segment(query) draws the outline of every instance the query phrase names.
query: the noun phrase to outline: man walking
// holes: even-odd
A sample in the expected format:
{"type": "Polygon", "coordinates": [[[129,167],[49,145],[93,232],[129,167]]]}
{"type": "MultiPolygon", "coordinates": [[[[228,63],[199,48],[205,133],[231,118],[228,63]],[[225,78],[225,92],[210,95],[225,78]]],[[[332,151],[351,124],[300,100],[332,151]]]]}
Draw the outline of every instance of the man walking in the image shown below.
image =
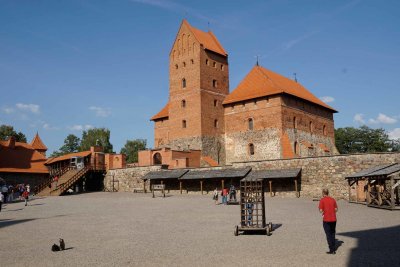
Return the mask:
{"type": "Polygon", "coordinates": [[[336,228],[336,213],[338,209],[336,201],[331,197],[329,197],[329,189],[323,189],[322,194],[323,196],[319,203],[319,210],[322,214],[323,218],[323,226],[326,236],[329,248],[328,254],[336,254],[335,238],[336,228]]]}

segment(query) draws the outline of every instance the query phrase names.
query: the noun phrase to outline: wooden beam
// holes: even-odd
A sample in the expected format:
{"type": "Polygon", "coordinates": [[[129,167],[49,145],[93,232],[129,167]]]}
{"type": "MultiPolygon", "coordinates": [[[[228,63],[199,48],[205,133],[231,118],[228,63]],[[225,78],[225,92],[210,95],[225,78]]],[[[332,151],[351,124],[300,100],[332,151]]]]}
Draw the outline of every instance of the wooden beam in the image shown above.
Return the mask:
{"type": "Polygon", "coordinates": [[[221,188],[222,186],[221,190],[223,190],[225,186],[224,183],[224,179],[222,179],[221,182],[221,188]]]}
{"type": "Polygon", "coordinates": [[[369,180],[367,180],[367,194],[366,196],[367,200],[367,204],[370,204],[371,202],[371,198],[370,194],[371,190],[371,185],[369,180]]]}
{"type": "Polygon", "coordinates": [[[295,181],[294,179],[295,185],[296,197],[299,198],[300,196],[300,192],[298,190],[298,182],[296,178],[295,181]]]}
{"type": "Polygon", "coordinates": [[[391,177],[390,178],[390,184],[391,188],[390,192],[391,196],[390,195],[391,199],[391,208],[394,209],[395,209],[395,194],[394,189],[395,191],[394,184],[394,180],[393,176],[391,177]]]}
{"type": "Polygon", "coordinates": [[[269,180],[269,185],[270,197],[274,196],[272,194],[272,180],[269,180]]]}
{"type": "Polygon", "coordinates": [[[146,180],[143,180],[143,190],[145,194],[146,192],[146,180]]]}
{"type": "Polygon", "coordinates": [[[203,180],[200,180],[200,185],[201,193],[203,196],[203,180]]]}
{"type": "Polygon", "coordinates": [[[358,181],[357,179],[356,184],[356,203],[358,203],[358,191],[359,193],[358,189],[359,191],[358,181]]]}
{"type": "Polygon", "coordinates": [[[180,194],[182,194],[182,181],[179,181],[180,185],[180,194]]]}

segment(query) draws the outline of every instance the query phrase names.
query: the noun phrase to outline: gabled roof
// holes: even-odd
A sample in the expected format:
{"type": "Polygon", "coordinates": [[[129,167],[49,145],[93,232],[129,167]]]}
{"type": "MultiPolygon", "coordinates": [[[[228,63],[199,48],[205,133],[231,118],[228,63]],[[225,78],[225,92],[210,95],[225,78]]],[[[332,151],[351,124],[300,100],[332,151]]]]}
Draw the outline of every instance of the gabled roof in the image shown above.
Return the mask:
{"type": "Polygon", "coordinates": [[[201,159],[205,161],[209,166],[214,167],[219,166],[218,162],[215,161],[215,160],[208,156],[203,156],[201,159]]]}
{"type": "Polygon", "coordinates": [[[230,94],[224,100],[223,104],[228,104],[272,95],[281,94],[288,94],[308,101],[328,109],[332,112],[337,112],[337,111],[322,101],[305,88],[299,83],[263,67],[256,65],[230,94]]]}
{"type": "Polygon", "coordinates": [[[156,179],[176,179],[181,178],[184,174],[188,172],[188,170],[186,169],[181,169],[177,170],[169,170],[151,171],[149,172],[141,179],[146,180],[151,179],[149,180],[156,179]]]}
{"type": "Polygon", "coordinates": [[[301,168],[297,168],[295,169],[285,169],[277,170],[279,169],[273,170],[258,170],[252,171],[246,176],[245,180],[249,180],[268,179],[289,178],[297,178],[301,172],[301,168]]]}
{"type": "Polygon", "coordinates": [[[162,110],[157,113],[157,114],[152,117],[151,116],[151,120],[153,120],[153,121],[158,119],[167,118],[169,117],[169,103],[167,103],[162,110]]]}
{"type": "Polygon", "coordinates": [[[9,141],[0,141],[0,172],[25,173],[41,173],[45,174],[48,173],[48,169],[44,164],[46,160],[45,156],[36,150],[29,144],[21,142],[15,142],[15,146],[13,148],[9,147],[9,141]]]}
{"type": "Polygon", "coordinates": [[[61,161],[68,160],[73,157],[85,157],[91,154],[93,152],[89,151],[81,151],[83,152],[78,152],[66,154],[58,157],[53,157],[48,159],[45,163],[46,165],[53,164],[53,163],[61,161]]]}
{"type": "Polygon", "coordinates": [[[251,167],[246,167],[242,168],[225,168],[213,169],[203,170],[199,169],[195,170],[191,170],[184,175],[180,179],[184,180],[203,179],[224,178],[242,178],[246,176],[251,170],[251,167]]]}
{"type": "Polygon", "coordinates": [[[44,144],[38,134],[37,132],[36,134],[30,145],[35,149],[38,150],[46,150],[48,149],[44,144]]]}
{"type": "Polygon", "coordinates": [[[388,175],[395,172],[400,171],[400,164],[396,163],[391,163],[393,164],[380,165],[366,169],[363,170],[359,172],[346,176],[346,179],[350,179],[366,177],[373,176],[388,175]]]}

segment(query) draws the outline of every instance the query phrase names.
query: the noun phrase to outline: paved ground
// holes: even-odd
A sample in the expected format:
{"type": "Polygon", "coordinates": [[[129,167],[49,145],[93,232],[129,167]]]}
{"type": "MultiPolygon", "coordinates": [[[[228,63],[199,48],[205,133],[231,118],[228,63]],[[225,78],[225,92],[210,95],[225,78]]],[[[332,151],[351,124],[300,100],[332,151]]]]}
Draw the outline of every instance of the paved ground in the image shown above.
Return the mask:
{"type": "Polygon", "coordinates": [[[233,231],[240,218],[239,213],[239,206],[214,205],[211,196],[183,195],[152,199],[150,194],[117,193],[92,193],[71,196],[42,198],[31,201],[26,208],[22,202],[6,205],[0,214],[0,266],[176,266],[352,266],[400,266],[400,212],[395,212],[370,208],[360,205],[339,201],[337,236],[340,246],[336,255],[326,255],[327,247],[320,217],[316,207],[318,203],[307,199],[267,198],[267,220],[280,227],[274,231],[272,236],[258,235],[241,235],[235,238],[233,231]],[[68,250],[54,253],[50,251],[51,246],[60,237],[64,238],[68,250]]]}

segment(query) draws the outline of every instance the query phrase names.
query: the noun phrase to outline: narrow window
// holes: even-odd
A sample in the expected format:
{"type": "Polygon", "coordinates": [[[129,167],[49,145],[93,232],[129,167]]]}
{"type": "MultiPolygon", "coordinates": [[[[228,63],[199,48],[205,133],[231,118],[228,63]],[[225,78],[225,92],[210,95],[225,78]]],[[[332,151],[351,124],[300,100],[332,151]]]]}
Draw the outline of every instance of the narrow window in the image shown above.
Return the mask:
{"type": "Polygon", "coordinates": [[[175,64],[175,68],[178,69],[178,64],[175,64]]]}
{"type": "Polygon", "coordinates": [[[311,134],[313,131],[313,123],[311,120],[309,123],[309,130],[311,134]]]}
{"type": "Polygon", "coordinates": [[[216,88],[217,88],[217,80],[214,79],[213,82],[213,87],[216,88]]]}
{"type": "Polygon", "coordinates": [[[250,143],[249,146],[249,153],[250,155],[254,155],[254,144],[250,143]]]}
{"type": "Polygon", "coordinates": [[[214,100],[214,107],[216,107],[218,103],[218,101],[216,100],[214,100]]]}
{"type": "Polygon", "coordinates": [[[186,80],[184,77],[182,80],[182,88],[186,88],[186,80]]]}
{"type": "Polygon", "coordinates": [[[298,151],[299,153],[298,148],[298,143],[296,140],[294,143],[294,154],[297,155],[298,155],[298,151]]]}
{"type": "Polygon", "coordinates": [[[186,120],[182,120],[182,128],[186,128],[187,126],[186,120]]]}
{"type": "Polygon", "coordinates": [[[194,64],[194,60],[192,58],[191,60],[191,64],[194,64]]]}
{"type": "Polygon", "coordinates": [[[186,62],[183,62],[183,67],[186,67],[186,62]]]}
{"type": "Polygon", "coordinates": [[[254,127],[253,123],[253,119],[251,118],[250,118],[248,120],[248,128],[249,130],[253,130],[253,125],[254,127]]]}
{"type": "Polygon", "coordinates": [[[187,101],[183,100],[181,102],[181,107],[184,108],[186,107],[186,102],[187,101]]]}
{"type": "Polygon", "coordinates": [[[326,125],[323,125],[323,135],[325,135],[326,137],[327,133],[326,125]]]}
{"type": "Polygon", "coordinates": [[[220,67],[221,71],[225,70],[224,69],[224,65],[221,64],[220,67]]]}
{"type": "Polygon", "coordinates": [[[293,117],[293,128],[296,129],[297,129],[297,118],[295,117],[293,117]]]}
{"type": "Polygon", "coordinates": [[[206,60],[206,64],[208,67],[209,63],[209,60],[207,58],[206,60]]]}
{"type": "Polygon", "coordinates": [[[218,120],[215,119],[214,122],[214,127],[217,128],[218,128],[218,120]]]}
{"type": "Polygon", "coordinates": [[[213,67],[216,68],[216,62],[213,62],[213,67]]]}

